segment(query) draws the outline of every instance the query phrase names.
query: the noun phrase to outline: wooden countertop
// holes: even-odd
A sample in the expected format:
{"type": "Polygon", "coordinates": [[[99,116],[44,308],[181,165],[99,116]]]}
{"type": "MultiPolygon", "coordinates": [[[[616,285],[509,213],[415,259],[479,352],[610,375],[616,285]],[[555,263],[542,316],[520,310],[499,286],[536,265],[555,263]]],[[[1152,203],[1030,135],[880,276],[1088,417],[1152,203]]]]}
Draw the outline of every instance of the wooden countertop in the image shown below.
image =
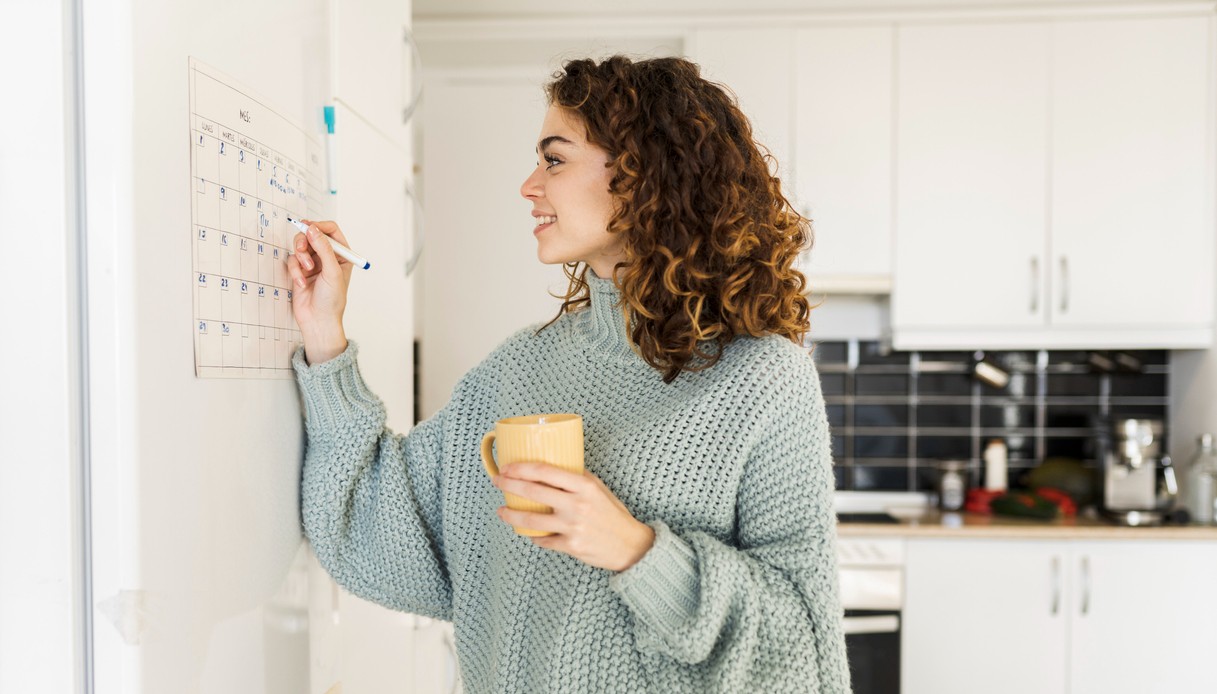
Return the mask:
{"type": "Polygon", "coordinates": [[[838,534],[842,537],[864,537],[868,536],[909,537],[993,538],[1000,539],[1103,539],[1122,540],[1135,539],[1200,540],[1217,541],[1217,526],[1194,526],[1130,527],[1118,526],[1101,519],[1084,517],[1066,518],[1049,521],[1032,519],[993,516],[969,513],[944,513],[934,510],[917,517],[900,516],[901,523],[867,523],[843,522],[838,525],[838,534]]]}

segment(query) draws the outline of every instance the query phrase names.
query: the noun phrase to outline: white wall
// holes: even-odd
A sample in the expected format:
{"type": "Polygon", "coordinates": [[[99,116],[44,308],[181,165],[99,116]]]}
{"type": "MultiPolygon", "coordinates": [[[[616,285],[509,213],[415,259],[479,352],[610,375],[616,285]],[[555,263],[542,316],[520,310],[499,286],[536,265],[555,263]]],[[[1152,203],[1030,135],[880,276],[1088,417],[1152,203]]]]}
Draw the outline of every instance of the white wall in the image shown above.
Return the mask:
{"type": "Polygon", "coordinates": [[[420,265],[417,322],[420,345],[420,415],[426,419],[446,403],[457,380],[507,337],[524,326],[553,319],[561,302],[550,293],[564,293],[568,285],[560,266],[545,266],[537,260],[530,203],[519,194],[520,186],[536,164],[535,146],[546,106],[542,85],[565,58],[623,52],[638,55],[674,55],[682,50],[681,40],[669,36],[633,37],[562,36],[560,40],[479,40],[473,36],[456,41],[431,41],[425,27],[417,28],[425,82],[417,149],[422,173],[419,179],[426,215],[426,244],[420,265]]]}
{"type": "Polygon", "coordinates": [[[0,208],[5,211],[4,318],[0,328],[0,363],[6,366],[0,393],[0,692],[70,692],[77,680],[74,615],[73,526],[80,519],[72,500],[72,466],[77,457],[77,387],[73,374],[75,269],[69,265],[70,237],[75,231],[67,203],[70,177],[74,174],[69,133],[69,72],[72,46],[65,30],[68,3],[39,0],[6,0],[0,25],[0,65],[5,65],[3,83],[9,97],[0,116],[0,208]]]}
{"type": "Polygon", "coordinates": [[[1197,450],[1197,439],[1201,433],[1217,433],[1217,344],[1207,350],[1175,351],[1171,356],[1171,371],[1169,383],[1170,401],[1170,455],[1179,468],[1181,499],[1187,499],[1187,463],[1197,450]]]}

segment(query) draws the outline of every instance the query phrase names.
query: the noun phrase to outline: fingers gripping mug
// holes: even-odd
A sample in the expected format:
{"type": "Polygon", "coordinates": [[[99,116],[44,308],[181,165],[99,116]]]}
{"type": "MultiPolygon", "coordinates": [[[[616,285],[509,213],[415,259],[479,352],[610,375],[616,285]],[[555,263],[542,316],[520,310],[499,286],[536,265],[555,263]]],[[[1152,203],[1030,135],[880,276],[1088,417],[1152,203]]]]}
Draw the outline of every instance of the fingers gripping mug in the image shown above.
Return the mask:
{"type": "MultiPolygon", "coordinates": [[[[518,462],[541,462],[580,474],[584,471],[584,453],[582,419],[579,414],[539,414],[505,418],[498,421],[493,430],[485,434],[481,443],[481,456],[487,473],[493,477],[512,464],[518,462]]],[[[553,512],[551,507],[505,492],[506,505],[513,509],[544,513],[553,512]]],[[[516,532],[521,535],[538,536],[552,534],[515,526],[516,532]]]]}

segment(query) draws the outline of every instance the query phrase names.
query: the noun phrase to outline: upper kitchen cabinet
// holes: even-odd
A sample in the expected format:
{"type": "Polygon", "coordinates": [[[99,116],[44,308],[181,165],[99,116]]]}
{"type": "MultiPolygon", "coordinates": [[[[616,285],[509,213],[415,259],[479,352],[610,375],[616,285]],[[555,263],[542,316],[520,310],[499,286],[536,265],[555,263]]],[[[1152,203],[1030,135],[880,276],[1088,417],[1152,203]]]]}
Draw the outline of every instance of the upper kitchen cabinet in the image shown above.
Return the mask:
{"type": "Polygon", "coordinates": [[[707,28],[694,31],[686,43],[686,53],[701,66],[704,78],[724,85],[737,96],[741,108],[751,121],[755,139],[773,155],[778,165],[777,173],[786,184],[792,178],[793,72],[792,66],[793,32],[788,28],[707,28]]]}
{"type": "Polygon", "coordinates": [[[798,30],[795,35],[794,171],[795,199],[801,213],[813,220],[814,244],[803,265],[813,291],[849,291],[863,293],[888,293],[891,288],[893,77],[892,57],[895,28],[888,26],[871,27],[819,27],[798,30]]]}
{"type": "Polygon", "coordinates": [[[901,27],[898,40],[897,223],[892,316],[898,339],[905,331],[936,327],[973,328],[1035,327],[1044,324],[1044,281],[1046,162],[1048,137],[1047,100],[1048,31],[1045,25],[1029,23],[901,27]]]}
{"type": "Polygon", "coordinates": [[[897,348],[1007,347],[1118,347],[1191,348],[1211,345],[1214,310],[1213,124],[1209,16],[912,25],[898,30],[897,199],[892,337],[897,348]]]}
{"type": "Polygon", "coordinates": [[[1165,332],[1206,328],[1214,316],[1214,226],[1211,214],[1213,175],[1212,59],[1209,46],[1210,20],[1198,17],[1056,23],[1052,28],[1051,239],[1053,280],[1050,308],[1051,324],[1089,330],[1126,326],[1165,332]]]}
{"type": "Polygon", "coordinates": [[[891,25],[756,28],[712,28],[695,30],[688,40],[687,53],[702,66],[706,77],[731,87],[754,126],[756,137],[776,158],[785,193],[800,212],[813,220],[814,246],[800,264],[815,292],[887,293],[891,286],[892,47],[895,33],[891,25]]]}
{"type": "Polygon", "coordinates": [[[333,97],[339,102],[369,123],[386,138],[400,145],[409,146],[410,138],[407,118],[415,104],[414,52],[411,33],[411,0],[332,0],[331,9],[333,18],[332,51],[333,97]]]}

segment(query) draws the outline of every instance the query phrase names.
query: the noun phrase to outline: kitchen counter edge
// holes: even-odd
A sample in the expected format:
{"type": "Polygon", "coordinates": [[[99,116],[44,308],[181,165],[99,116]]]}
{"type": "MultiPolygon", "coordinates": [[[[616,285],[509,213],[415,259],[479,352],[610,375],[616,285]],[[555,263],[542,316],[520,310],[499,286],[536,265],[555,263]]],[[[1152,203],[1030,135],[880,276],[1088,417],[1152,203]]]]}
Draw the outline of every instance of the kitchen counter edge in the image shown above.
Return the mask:
{"type": "Polygon", "coordinates": [[[1130,527],[1114,525],[1102,520],[1086,518],[1068,518],[1049,521],[991,516],[968,513],[945,513],[931,512],[920,517],[900,519],[900,523],[870,523],[842,522],[838,524],[838,535],[842,537],[858,537],[877,536],[1036,539],[1113,539],[1200,540],[1217,541],[1217,526],[1183,526],[1179,525],[1130,527]]]}

